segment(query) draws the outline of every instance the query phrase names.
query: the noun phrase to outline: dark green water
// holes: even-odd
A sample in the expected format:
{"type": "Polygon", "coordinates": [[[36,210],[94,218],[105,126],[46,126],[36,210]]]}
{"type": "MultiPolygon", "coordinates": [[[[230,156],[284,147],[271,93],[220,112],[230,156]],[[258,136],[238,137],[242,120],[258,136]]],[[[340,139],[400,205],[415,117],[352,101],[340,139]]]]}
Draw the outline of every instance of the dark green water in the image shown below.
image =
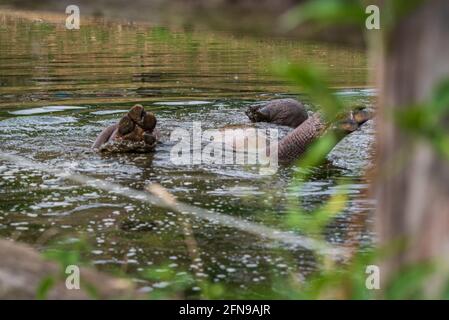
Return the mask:
{"type": "MultiPolygon", "coordinates": [[[[317,168],[300,190],[290,184],[297,169],[282,167],[273,176],[261,176],[242,167],[213,165],[177,166],[170,162],[170,150],[173,145],[167,138],[175,128],[190,128],[192,121],[201,121],[204,129],[249,123],[243,111],[250,103],[302,93],[271,74],[271,65],[276,59],[287,58],[293,61],[310,62],[330,68],[332,84],[349,102],[372,106],[374,93],[366,83],[366,59],[362,52],[335,46],[281,39],[259,39],[238,37],[225,33],[211,33],[143,26],[98,23],[83,27],[78,31],[68,31],[61,26],[13,18],[0,14],[0,151],[22,155],[46,165],[96,177],[137,189],[153,182],[159,183],[181,200],[202,207],[281,229],[287,212],[286,199],[292,197],[308,211],[312,212],[338,191],[337,180],[347,181],[348,201],[345,208],[325,230],[326,240],[344,245],[350,238],[369,243],[372,234],[366,229],[374,203],[365,195],[369,183],[363,176],[372,159],[373,125],[371,121],[339,144],[328,157],[332,165],[317,168]],[[163,139],[155,154],[143,155],[101,155],[90,151],[90,145],[102,128],[117,121],[121,114],[137,101],[156,114],[163,139]]],[[[92,263],[103,269],[123,271],[135,279],[142,290],[155,292],[176,282],[156,283],[144,280],[143,272],[148,268],[168,268],[181,276],[187,271],[202,279],[225,284],[243,296],[265,297],[274,279],[308,274],[313,269],[314,259],[304,249],[280,246],[241,231],[198,220],[190,221],[199,252],[199,261],[193,261],[186,248],[180,217],[172,212],[115,195],[65,181],[61,178],[0,160],[0,236],[28,243],[40,249],[48,248],[61,239],[84,239],[90,245],[86,255],[92,263]]],[[[188,295],[197,295],[195,287],[188,295]]]]}

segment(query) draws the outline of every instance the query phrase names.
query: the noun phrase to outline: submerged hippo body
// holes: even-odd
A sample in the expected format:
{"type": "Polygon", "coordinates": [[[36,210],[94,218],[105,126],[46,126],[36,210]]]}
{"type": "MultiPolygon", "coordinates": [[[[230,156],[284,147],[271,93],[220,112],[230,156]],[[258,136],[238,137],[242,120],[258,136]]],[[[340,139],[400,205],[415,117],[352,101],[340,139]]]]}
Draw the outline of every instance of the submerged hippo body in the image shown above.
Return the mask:
{"type": "Polygon", "coordinates": [[[145,111],[141,105],[135,105],[119,122],[104,129],[96,139],[91,148],[104,152],[113,152],[117,153],[134,152],[144,153],[153,151],[160,137],[159,130],[155,128],[157,121],[155,115],[145,111]]]}

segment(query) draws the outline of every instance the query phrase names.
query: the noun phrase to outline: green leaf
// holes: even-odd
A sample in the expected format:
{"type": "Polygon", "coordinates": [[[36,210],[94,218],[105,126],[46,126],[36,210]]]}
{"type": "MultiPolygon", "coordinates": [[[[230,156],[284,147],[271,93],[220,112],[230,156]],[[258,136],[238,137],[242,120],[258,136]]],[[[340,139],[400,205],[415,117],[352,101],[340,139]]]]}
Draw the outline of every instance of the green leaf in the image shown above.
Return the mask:
{"type": "Polygon", "coordinates": [[[449,79],[445,79],[437,86],[433,95],[433,98],[431,103],[434,110],[439,116],[443,116],[446,115],[449,111],[449,79]]]}
{"type": "Polygon", "coordinates": [[[340,24],[338,25],[344,24],[363,25],[366,17],[364,10],[359,1],[347,0],[315,0],[313,1],[309,1],[290,10],[281,18],[281,25],[283,29],[288,30],[292,29],[306,22],[315,22],[323,25],[340,24]]]}
{"type": "Polygon", "coordinates": [[[61,270],[65,270],[65,268],[69,265],[79,265],[81,260],[80,253],[76,251],[68,251],[57,249],[49,249],[43,253],[43,256],[47,259],[52,260],[58,262],[61,267],[61,270]]]}
{"type": "Polygon", "coordinates": [[[47,298],[48,294],[50,291],[54,286],[56,282],[53,276],[47,276],[41,280],[36,290],[36,299],[40,300],[44,300],[47,298]]]}
{"type": "Polygon", "coordinates": [[[407,267],[403,268],[393,277],[386,290],[385,295],[387,299],[418,299],[423,297],[425,287],[427,283],[427,279],[431,276],[435,269],[434,265],[427,263],[418,263],[407,267]]]}
{"type": "Polygon", "coordinates": [[[429,131],[432,131],[434,127],[433,120],[433,112],[424,106],[409,106],[411,107],[402,108],[394,112],[394,117],[397,123],[402,129],[406,130],[411,133],[419,135],[428,135],[429,131]]]}
{"type": "MultiPolygon", "coordinates": [[[[328,153],[330,152],[337,142],[337,138],[333,132],[329,132],[314,142],[306,152],[303,156],[297,163],[297,167],[298,166],[303,168],[316,166],[322,163],[325,159],[328,153]]],[[[304,179],[304,175],[300,178],[304,179]]]]}
{"type": "Polygon", "coordinates": [[[328,76],[323,72],[312,66],[300,64],[294,65],[280,62],[276,67],[276,69],[280,75],[286,78],[300,89],[310,96],[314,103],[319,104],[320,109],[323,113],[324,117],[328,120],[334,119],[337,115],[340,112],[344,109],[343,104],[329,87],[328,83],[323,79],[328,79],[328,76]]]}

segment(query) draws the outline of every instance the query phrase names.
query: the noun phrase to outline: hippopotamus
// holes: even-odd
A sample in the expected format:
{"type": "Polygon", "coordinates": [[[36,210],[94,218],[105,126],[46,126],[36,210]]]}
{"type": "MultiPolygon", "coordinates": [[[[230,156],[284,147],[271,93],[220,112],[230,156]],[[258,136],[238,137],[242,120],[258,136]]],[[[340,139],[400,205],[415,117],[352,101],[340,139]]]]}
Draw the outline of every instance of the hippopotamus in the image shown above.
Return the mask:
{"type": "MultiPolygon", "coordinates": [[[[364,123],[371,118],[372,114],[363,108],[356,108],[348,113],[344,113],[331,120],[326,120],[319,112],[309,113],[301,102],[291,99],[275,99],[262,104],[254,105],[248,107],[246,114],[252,122],[267,122],[294,128],[278,144],[278,159],[279,163],[289,164],[301,157],[305,152],[310,144],[327,131],[332,129],[336,134],[336,143],[345,136],[356,130],[364,123]]],[[[148,152],[153,151],[161,135],[156,128],[156,118],[154,114],[146,111],[141,105],[135,105],[119,122],[104,129],[97,138],[92,147],[101,151],[118,152],[148,152]]],[[[235,141],[235,146],[245,144],[235,141]]]]}
{"type": "Polygon", "coordinates": [[[275,99],[262,104],[254,105],[248,107],[246,114],[252,122],[268,122],[295,128],[278,143],[278,159],[279,163],[289,164],[301,157],[305,152],[309,145],[328,130],[333,130],[337,137],[335,144],[345,136],[358,129],[364,123],[372,118],[372,113],[362,107],[358,107],[347,113],[338,114],[333,120],[326,120],[323,115],[318,112],[309,115],[303,104],[293,99],[275,99]]]}
{"type": "Polygon", "coordinates": [[[98,136],[92,146],[92,148],[103,152],[136,152],[143,153],[153,151],[160,137],[159,131],[156,127],[157,121],[155,116],[153,113],[145,111],[142,105],[136,103],[126,115],[122,117],[118,123],[111,125],[103,130],[98,136]]]}

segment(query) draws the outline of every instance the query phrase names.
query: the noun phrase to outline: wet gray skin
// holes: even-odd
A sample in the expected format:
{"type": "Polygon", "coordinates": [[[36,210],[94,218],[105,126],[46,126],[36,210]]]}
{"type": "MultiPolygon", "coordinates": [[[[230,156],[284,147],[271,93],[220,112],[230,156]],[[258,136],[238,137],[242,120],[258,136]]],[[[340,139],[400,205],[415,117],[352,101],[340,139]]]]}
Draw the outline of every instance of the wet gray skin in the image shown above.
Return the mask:
{"type": "Polygon", "coordinates": [[[364,123],[372,118],[372,114],[365,109],[359,108],[337,115],[334,120],[325,120],[323,116],[318,113],[313,114],[309,116],[306,109],[302,103],[292,99],[276,99],[260,105],[250,106],[245,113],[252,122],[266,122],[293,127],[295,129],[282,139],[279,143],[278,156],[279,162],[289,164],[301,157],[305,152],[310,144],[328,130],[334,131],[337,137],[335,144],[349,134],[355,131],[364,123]]]}
{"type": "MultiPolygon", "coordinates": [[[[296,128],[303,123],[309,118],[309,114],[306,109],[303,103],[290,98],[278,99],[268,101],[261,104],[252,105],[248,107],[245,113],[252,122],[265,122],[288,126],[292,128],[296,128]]],[[[335,121],[331,121],[335,130],[340,130],[343,132],[350,133],[356,130],[361,125],[373,117],[372,113],[363,107],[357,107],[349,112],[337,115],[335,121]]]]}
{"type": "MultiPolygon", "coordinates": [[[[327,123],[317,114],[310,116],[302,103],[290,98],[286,99],[277,99],[261,104],[248,107],[246,114],[252,122],[267,122],[291,127],[296,129],[281,140],[280,145],[279,161],[287,164],[292,162],[301,156],[315,139],[322,135],[326,128],[332,125],[332,130],[338,133],[339,139],[354,131],[365,122],[371,118],[371,114],[363,109],[353,111],[348,114],[341,114],[336,121],[327,123]]],[[[98,136],[92,147],[100,151],[120,153],[133,152],[143,153],[153,151],[159,139],[159,134],[155,128],[157,122],[154,114],[145,112],[143,106],[136,104],[118,123],[107,127],[98,136]]]]}
{"type": "Polygon", "coordinates": [[[249,106],[245,113],[252,122],[268,122],[276,124],[283,125],[295,128],[305,121],[308,117],[307,111],[302,103],[290,98],[278,99],[272,100],[266,103],[249,106]]]}
{"type": "Polygon", "coordinates": [[[92,146],[92,148],[102,152],[121,153],[133,152],[140,153],[152,152],[155,148],[160,136],[159,132],[156,128],[157,120],[153,113],[147,112],[144,109],[142,105],[137,104],[130,109],[130,111],[116,124],[110,125],[99,134],[92,146]]]}

